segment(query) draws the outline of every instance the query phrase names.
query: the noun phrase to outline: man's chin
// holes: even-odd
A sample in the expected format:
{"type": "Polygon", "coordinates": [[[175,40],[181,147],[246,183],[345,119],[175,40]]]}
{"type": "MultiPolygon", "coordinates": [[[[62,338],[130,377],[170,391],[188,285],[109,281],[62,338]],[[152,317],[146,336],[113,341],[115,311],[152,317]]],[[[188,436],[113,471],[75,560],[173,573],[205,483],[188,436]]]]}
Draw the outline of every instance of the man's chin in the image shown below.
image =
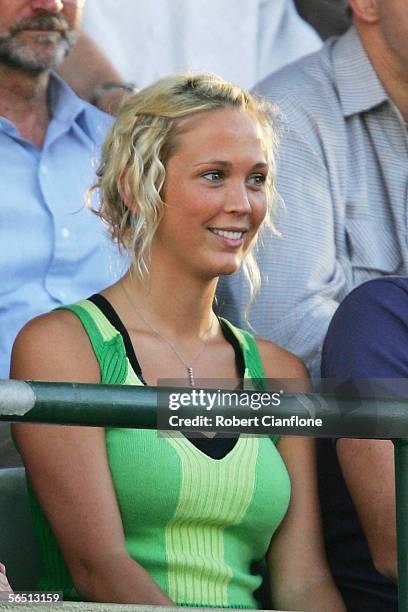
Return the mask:
{"type": "Polygon", "coordinates": [[[61,64],[68,53],[72,48],[72,44],[67,40],[60,40],[57,45],[54,37],[50,37],[45,32],[42,41],[40,36],[37,41],[16,47],[0,44],[0,63],[14,69],[29,72],[35,74],[39,74],[55,68],[61,64]]]}

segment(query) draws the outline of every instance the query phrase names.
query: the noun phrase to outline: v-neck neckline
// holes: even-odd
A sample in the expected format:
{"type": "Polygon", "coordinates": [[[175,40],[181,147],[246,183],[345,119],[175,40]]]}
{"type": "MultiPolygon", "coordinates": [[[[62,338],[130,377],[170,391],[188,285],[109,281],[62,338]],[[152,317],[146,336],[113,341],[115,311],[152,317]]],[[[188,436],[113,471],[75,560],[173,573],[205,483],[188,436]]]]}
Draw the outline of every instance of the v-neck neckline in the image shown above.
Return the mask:
{"type": "MultiPolygon", "coordinates": [[[[166,432],[165,437],[171,439],[173,444],[176,444],[175,440],[181,441],[189,451],[203,458],[209,462],[224,463],[232,459],[242,444],[242,442],[246,436],[240,435],[234,438],[218,438],[218,440],[233,440],[234,444],[232,446],[222,457],[216,458],[213,457],[209,454],[202,450],[188,437],[181,432],[166,432]]],[[[214,438],[209,438],[209,440],[214,440],[214,438]]]]}
{"type": "MultiPolygon", "coordinates": [[[[110,323],[122,337],[127,358],[134,373],[143,385],[147,384],[145,380],[131,340],[128,332],[118,314],[110,302],[102,294],[94,294],[88,300],[92,302],[102,313],[110,323]]],[[[222,461],[232,453],[237,446],[239,441],[242,436],[230,437],[226,437],[216,436],[212,438],[208,438],[194,435],[190,437],[182,433],[182,437],[197,451],[212,461],[222,461]]],[[[233,346],[237,368],[243,379],[247,370],[243,353],[239,343],[229,326],[220,318],[222,332],[226,340],[233,346]]]]}

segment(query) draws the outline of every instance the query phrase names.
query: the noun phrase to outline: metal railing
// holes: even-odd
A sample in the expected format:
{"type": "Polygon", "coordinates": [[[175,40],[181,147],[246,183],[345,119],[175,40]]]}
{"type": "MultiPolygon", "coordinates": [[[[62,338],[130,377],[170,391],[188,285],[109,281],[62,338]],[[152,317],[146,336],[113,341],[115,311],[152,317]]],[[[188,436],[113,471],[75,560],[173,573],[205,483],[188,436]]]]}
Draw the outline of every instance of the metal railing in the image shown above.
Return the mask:
{"type": "MultiPolygon", "coordinates": [[[[394,440],[395,448],[398,567],[398,596],[400,612],[408,612],[408,400],[391,398],[339,397],[334,395],[302,394],[283,394],[279,405],[262,409],[264,414],[282,420],[290,414],[294,418],[321,420],[324,426],[308,425],[294,427],[293,423],[269,425],[269,434],[296,435],[319,437],[338,437],[394,440]]],[[[125,386],[12,381],[0,381],[0,421],[79,425],[147,429],[156,429],[160,412],[159,405],[163,411],[163,396],[176,392],[175,388],[167,389],[144,386],[125,386]]],[[[218,405],[213,406],[221,413],[247,416],[249,410],[236,403],[225,407],[218,405]]],[[[196,416],[197,408],[183,407],[183,416],[196,416]]],[[[242,431],[238,425],[231,431],[242,431]]],[[[191,388],[183,390],[191,393],[191,388]]]]}

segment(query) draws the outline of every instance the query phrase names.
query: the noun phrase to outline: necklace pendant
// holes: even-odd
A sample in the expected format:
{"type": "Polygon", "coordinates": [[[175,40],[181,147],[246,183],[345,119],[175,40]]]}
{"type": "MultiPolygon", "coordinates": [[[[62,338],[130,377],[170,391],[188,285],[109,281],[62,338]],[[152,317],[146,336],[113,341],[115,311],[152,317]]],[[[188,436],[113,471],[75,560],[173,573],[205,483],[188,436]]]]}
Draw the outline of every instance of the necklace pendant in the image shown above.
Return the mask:
{"type": "Polygon", "coordinates": [[[195,386],[195,382],[194,378],[193,369],[192,367],[187,367],[187,370],[189,382],[191,387],[193,387],[195,386]]]}

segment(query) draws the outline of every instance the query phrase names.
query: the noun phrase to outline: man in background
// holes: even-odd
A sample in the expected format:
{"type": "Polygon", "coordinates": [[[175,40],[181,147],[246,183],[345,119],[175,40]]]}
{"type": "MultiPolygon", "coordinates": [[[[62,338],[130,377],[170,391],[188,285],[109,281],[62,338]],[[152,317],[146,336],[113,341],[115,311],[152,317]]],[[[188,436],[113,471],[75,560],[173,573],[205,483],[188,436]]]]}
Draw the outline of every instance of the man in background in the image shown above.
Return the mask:
{"type": "MultiPolygon", "coordinates": [[[[78,34],[82,5],[81,0],[27,0],[16,2],[0,1],[0,175],[1,179],[0,236],[0,378],[8,378],[11,347],[16,335],[28,320],[62,304],[76,301],[110,284],[123,267],[97,217],[85,207],[85,193],[93,180],[97,151],[111,119],[79,98],[52,70],[61,63],[74,44],[78,34]]],[[[13,464],[11,443],[3,426],[0,431],[0,465],[13,464]]]]}

